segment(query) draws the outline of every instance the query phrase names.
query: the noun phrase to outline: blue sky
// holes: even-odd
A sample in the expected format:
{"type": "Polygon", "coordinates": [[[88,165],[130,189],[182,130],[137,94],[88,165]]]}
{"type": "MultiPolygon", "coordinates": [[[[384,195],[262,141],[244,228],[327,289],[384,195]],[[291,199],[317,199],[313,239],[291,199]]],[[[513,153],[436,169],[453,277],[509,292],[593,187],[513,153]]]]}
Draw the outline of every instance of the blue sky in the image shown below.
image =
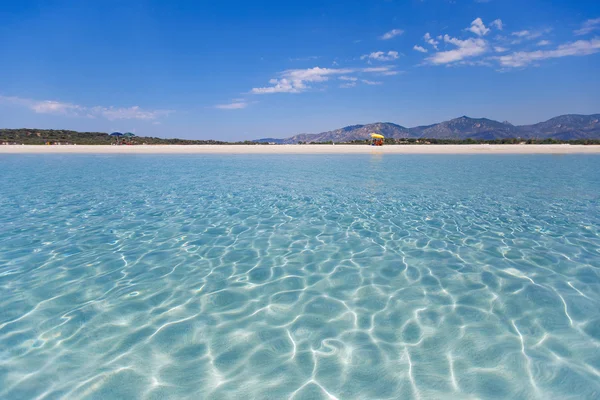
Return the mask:
{"type": "Polygon", "coordinates": [[[600,113],[600,1],[533,0],[430,0],[230,1],[158,1],[0,0],[0,126],[69,129],[92,131],[129,131],[152,136],[234,140],[289,136],[296,133],[319,132],[353,124],[387,121],[409,126],[429,124],[464,115],[510,121],[515,124],[533,123],[566,113],[600,113]]]}

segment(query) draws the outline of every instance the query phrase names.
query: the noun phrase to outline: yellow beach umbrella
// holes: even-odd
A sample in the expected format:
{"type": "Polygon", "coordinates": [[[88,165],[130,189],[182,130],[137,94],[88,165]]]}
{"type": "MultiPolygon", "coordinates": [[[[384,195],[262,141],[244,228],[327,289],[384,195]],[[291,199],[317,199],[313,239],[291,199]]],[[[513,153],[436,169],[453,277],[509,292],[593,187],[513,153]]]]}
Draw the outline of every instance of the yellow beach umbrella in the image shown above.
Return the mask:
{"type": "Polygon", "coordinates": [[[371,137],[377,139],[383,139],[386,138],[382,135],[374,133],[371,133],[371,137]]]}

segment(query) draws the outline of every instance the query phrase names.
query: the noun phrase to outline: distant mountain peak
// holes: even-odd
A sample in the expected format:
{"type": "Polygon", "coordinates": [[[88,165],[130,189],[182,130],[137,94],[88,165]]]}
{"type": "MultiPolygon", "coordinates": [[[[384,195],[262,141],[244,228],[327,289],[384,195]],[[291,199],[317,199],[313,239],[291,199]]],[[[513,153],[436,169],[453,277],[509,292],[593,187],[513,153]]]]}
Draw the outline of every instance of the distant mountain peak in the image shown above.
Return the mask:
{"type": "Polygon", "coordinates": [[[343,128],[341,128],[341,130],[346,131],[350,131],[356,129],[358,129],[364,126],[365,125],[351,125],[343,128]]]}

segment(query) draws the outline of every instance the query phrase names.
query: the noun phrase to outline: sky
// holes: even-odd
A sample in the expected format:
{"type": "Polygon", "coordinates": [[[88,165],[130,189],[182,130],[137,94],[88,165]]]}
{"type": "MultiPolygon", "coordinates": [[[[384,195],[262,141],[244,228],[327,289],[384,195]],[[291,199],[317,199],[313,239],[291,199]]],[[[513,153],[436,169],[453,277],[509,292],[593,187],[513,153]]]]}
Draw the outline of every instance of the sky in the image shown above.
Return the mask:
{"type": "Polygon", "coordinates": [[[589,114],[600,113],[600,1],[594,0],[386,0],[270,1],[46,0],[0,0],[0,127],[134,132],[138,135],[200,139],[242,140],[321,132],[356,124],[391,122],[410,127],[435,123],[464,115],[522,124],[534,123],[567,113],[589,114]]]}

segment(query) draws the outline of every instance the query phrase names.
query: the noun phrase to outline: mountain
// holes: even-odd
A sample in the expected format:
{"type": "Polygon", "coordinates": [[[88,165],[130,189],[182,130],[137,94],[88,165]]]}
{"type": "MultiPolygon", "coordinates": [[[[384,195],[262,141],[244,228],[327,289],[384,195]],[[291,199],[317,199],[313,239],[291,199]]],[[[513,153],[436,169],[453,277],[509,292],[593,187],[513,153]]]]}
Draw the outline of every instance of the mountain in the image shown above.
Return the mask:
{"type": "Polygon", "coordinates": [[[571,114],[553,118],[547,121],[531,125],[516,126],[506,122],[500,122],[484,118],[470,118],[465,116],[431,125],[408,128],[392,123],[377,123],[362,125],[354,125],[339,129],[315,134],[300,134],[284,139],[260,139],[255,142],[269,142],[283,144],[293,144],[301,142],[345,142],[368,139],[373,131],[389,138],[399,139],[408,138],[455,139],[459,140],[469,139],[490,140],[511,138],[572,140],[579,139],[600,139],[600,114],[588,115],[577,115],[571,114]]]}
{"type": "Polygon", "coordinates": [[[346,142],[354,140],[362,140],[369,137],[371,132],[377,132],[387,137],[400,138],[409,137],[409,129],[392,123],[372,123],[374,124],[348,126],[340,129],[316,134],[300,134],[284,139],[278,139],[268,138],[256,140],[258,142],[268,142],[282,144],[293,144],[301,142],[326,142],[330,141],[337,142],[346,142]]]}
{"type": "Polygon", "coordinates": [[[532,125],[520,127],[528,137],[545,138],[550,138],[564,140],[600,138],[600,114],[586,115],[575,115],[565,115],[553,118],[547,121],[532,125]]]}
{"type": "Polygon", "coordinates": [[[507,138],[520,137],[520,132],[518,128],[512,125],[484,118],[475,119],[465,116],[429,126],[423,126],[411,128],[412,137],[443,139],[465,139],[469,138],[486,140],[507,138]]]}

